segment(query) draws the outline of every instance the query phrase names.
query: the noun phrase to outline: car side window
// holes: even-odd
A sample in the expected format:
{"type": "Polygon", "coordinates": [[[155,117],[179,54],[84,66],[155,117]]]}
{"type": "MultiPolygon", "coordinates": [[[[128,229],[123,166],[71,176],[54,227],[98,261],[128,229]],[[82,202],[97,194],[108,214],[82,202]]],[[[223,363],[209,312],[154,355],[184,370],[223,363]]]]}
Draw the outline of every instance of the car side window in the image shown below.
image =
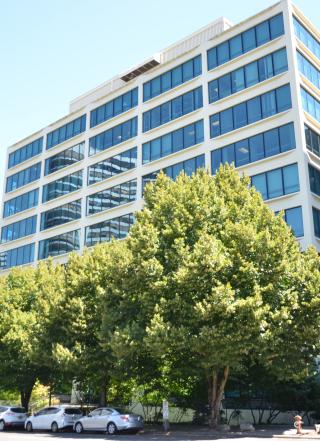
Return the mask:
{"type": "Polygon", "coordinates": [[[112,411],[111,413],[110,409],[104,409],[101,411],[101,415],[104,416],[106,416],[111,415],[112,411]]]}
{"type": "Polygon", "coordinates": [[[46,415],[48,412],[48,408],[44,408],[46,409],[43,409],[38,412],[33,416],[37,417],[39,416],[46,415]]]}
{"type": "Polygon", "coordinates": [[[100,416],[101,414],[101,409],[97,409],[93,411],[89,414],[93,417],[100,416]]]}

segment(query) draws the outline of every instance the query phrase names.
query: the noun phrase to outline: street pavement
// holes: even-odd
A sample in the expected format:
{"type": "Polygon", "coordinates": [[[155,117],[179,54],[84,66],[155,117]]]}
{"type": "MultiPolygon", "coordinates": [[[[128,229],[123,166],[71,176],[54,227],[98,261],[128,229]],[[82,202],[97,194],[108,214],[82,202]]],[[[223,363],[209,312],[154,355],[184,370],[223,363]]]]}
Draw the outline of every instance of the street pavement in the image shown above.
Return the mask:
{"type": "MultiPolygon", "coordinates": [[[[294,431],[284,434],[283,430],[273,430],[257,431],[251,434],[237,433],[232,433],[226,434],[216,432],[204,431],[193,429],[192,432],[170,432],[166,433],[156,432],[147,432],[136,435],[130,435],[122,434],[114,436],[108,436],[102,433],[92,433],[78,434],[70,432],[65,432],[54,434],[47,432],[35,432],[29,433],[22,431],[8,431],[0,433],[0,441],[72,441],[76,440],[91,441],[97,440],[108,441],[212,441],[210,440],[219,441],[231,440],[248,441],[270,441],[273,437],[275,441],[280,441],[284,438],[291,440],[301,437],[295,435],[294,431]]],[[[320,435],[313,435],[311,438],[311,432],[309,436],[303,436],[303,438],[312,439],[320,439],[320,435]]]]}

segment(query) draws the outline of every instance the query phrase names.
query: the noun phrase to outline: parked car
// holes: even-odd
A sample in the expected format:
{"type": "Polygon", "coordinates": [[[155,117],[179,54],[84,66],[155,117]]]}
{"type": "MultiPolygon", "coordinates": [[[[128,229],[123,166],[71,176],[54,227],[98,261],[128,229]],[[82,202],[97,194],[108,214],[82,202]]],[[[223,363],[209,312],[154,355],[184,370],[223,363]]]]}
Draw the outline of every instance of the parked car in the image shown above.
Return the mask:
{"type": "Polygon", "coordinates": [[[74,425],[74,431],[78,433],[85,431],[103,431],[108,434],[113,435],[121,431],[125,431],[133,433],[138,433],[142,428],[143,430],[144,422],[143,417],[139,415],[127,413],[119,409],[104,407],[102,408],[98,408],[94,410],[87,416],[80,418],[74,425]]]}
{"type": "Polygon", "coordinates": [[[47,430],[51,430],[53,432],[57,432],[60,430],[70,427],[72,428],[75,422],[82,416],[82,412],[79,408],[68,406],[50,406],[42,409],[38,412],[31,416],[26,419],[25,424],[25,429],[29,432],[35,429],[47,430]]]}
{"type": "Polygon", "coordinates": [[[22,407],[13,406],[15,407],[7,406],[0,406],[0,431],[4,431],[6,428],[13,427],[24,427],[25,419],[26,421],[27,415],[26,410],[22,407]]]}

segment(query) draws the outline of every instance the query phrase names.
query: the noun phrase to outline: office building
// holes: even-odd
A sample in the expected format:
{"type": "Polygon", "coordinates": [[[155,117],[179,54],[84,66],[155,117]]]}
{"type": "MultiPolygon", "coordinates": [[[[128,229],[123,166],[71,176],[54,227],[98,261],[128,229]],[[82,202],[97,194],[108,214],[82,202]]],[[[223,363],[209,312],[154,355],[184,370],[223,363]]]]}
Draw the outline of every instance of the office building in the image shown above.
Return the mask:
{"type": "Polygon", "coordinates": [[[189,175],[201,166],[213,173],[224,162],[233,162],[239,171],[249,175],[254,186],[261,192],[266,203],[276,212],[283,209],[286,222],[290,225],[302,249],[311,244],[320,247],[320,34],[314,26],[290,1],[283,0],[236,25],[223,18],[219,19],[71,102],[69,114],[8,148],[1,222],[0,267],[5,274],[13,266],[30,264],[53,255],[58,262],[66,262],[69,251],[79,251],[112,238],[124,239],[134,220],[134,213],[143,207],[143,188],[146,183],[153,180],[161,168],[173,179],[182,169],[189,175]]]}

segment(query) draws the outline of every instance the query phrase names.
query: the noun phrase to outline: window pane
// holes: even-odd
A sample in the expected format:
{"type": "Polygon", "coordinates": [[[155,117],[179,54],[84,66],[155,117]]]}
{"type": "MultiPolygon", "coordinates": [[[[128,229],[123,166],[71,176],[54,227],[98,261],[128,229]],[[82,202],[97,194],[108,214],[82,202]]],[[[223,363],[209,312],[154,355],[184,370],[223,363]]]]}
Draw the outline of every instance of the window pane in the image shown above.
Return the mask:
{"type": "Polygon", "coordinates": [[[269,21],[270,25],[270,30],[271,38],[273,39],[283,34],[284,32],[283,18],[282,14],[280,14],[276,16],[271,18],[269,21]]]}
{"type": "Polygon", "coordinates": [[[243,51],[246,52],[251,50],[255,48],[256,46],[256,40],[255,29],[253,28],[243,32],[242,37],[243,47],[243,51]]]}
{"type": "Polygon", "coordinates": [[[264,158],[264,147],[263,136],[262,134],[258,134],[258,135],[251,137],[249,141],[250,149],[250,157],[252,162],[257,161],[264,158]]]}
{"type": "Polygon", "coordinates": [[[288,109],[291,108],[291,102],[290,87],[291,86],[287,85],[281,87],[276,90],[277,108],[278,112],[280,112],[288,109]]]}
{"type": "Polygon", "coordinates": [[[232,164],[230,163],[235,163],[235,157],[234,144],[230,144],[232,145],[227,146],[222,149],[222,162],[223,164],[227,163],[232,164]]]}
{"type": "Polygon", "coordinates": [[[210,117],[210,137],[213,138],[218,136],[221,134],[220,123],[220,114],[215,114],[210,117]]]}
{"type": "Polygon", "coordinates": [[[247,108],[248,124],[250,124],[259,120],[262,118],[260,97],[257,97],[247,101],[247,108]]]}
{"type": "Polygon", "coordinates": [[[281,73],[287,70],[287,57],[286,50],[284,49],[281,50],[276,52],[273,55],[274,75],[280,74],[281,73]]]}
{"type": "Polygon", "coordinates": [[[272,57],[270,56],[266,56],[259,60],[258,61],[259,80],[262,81],[263,81],[273,76],[274,72],[273,73],[273,68],[272,57]]]}
{"type": "Polygon", "coordinates": [[[220,165],[222,162],[222,149],[216,149],[218,150],[214,150],[211,154],[211,162],[212,174],[215,174],[218,169],[219,169],[220,165]]]}
{"type": "Polygon", "coordinates": [[[225,41],[217,46],[217,54],[218,64],[220,65],[226,62],[230,59],[229,52],[229,46],[228,41],[225,41]]]}
{"type": "Polygon", "coordinates": [[[268,131],[264,133],[264,137],[265,153],[266,157],[275,155],[279,153],[280,153],[280,146],[278,133],[278,129],[274,129],[268,131]]]}
{"type": "Polygon", "coordinates": [[[266,177],[265,173],[262,174],[254,176],[251,178],[252,186],[254,186],[258,192],[259,191],[261,194],[263,199],[266,200],[268,197],[267,188],[266,177]]]}
{"type": "Polygon", "coordinates": [[[245,87],[244,69],[242,68],[241,68],[233,72],[232,72],[231,76],[232,78],[232,93],[235,93],[239,91],[244,89],[245,87]]]}
{"type": "Polygon", "coordinates": [[[303,222],[302,213],[302,208],[300,207],[296,207],[291,209],[287,209],[285,212],[285,219],[288,225],[292,228],[293,234],[297,237],[302,237],[304,234],[303,222]]]}
{"type": "Polygon", "coordinates": [[[270,40],[270,36],[269,25],[268,21],[266,21],[256,26],[257,47],[269,41],[270,40]]]}
{"type": "Polygon", "coordinates": [[[246,87],[249,87],[259,82],[258,69],[258,67],[257,62],[254,62],[246,66],[245,67],[245,73],[246,83],[246,87]]]}
{"type": "Polygon", "coordinates": [[[244,165],[249,163],[250,159],[249,158],[249,149],[248,140],[246,139],[235,143],[236,164],[237,167],[244,165]]]}
{"type": "Polygon", "coordinates": [[[293,124],[288,124],[279,128],[280,144],[281,153],[282,152],[287,151],[295,148],[295,139],[294,128],[293,124]]]}
{"type": "Polygon", "coordinates": [[[218,82],[219,84],[219,97],[220,99],[224,97],[229,96],[231,93],[231,78],[230,74],[228,74],[224,76],[219,78],[218,82]]]}
{"type": "Polygon", "coordinates": [[[246,103],[242,103],[233,107],[234,123],[234,129],[242,127],[246,125],[247,123],[247,116],[246,103]]]}
{"type": "Polygon", "coordinates": [[[281,196],[284,194],[281,169],[277,169],[275,170],[269,171],[267,174],[268,196],[270,199],[273,198],[281,196]]]}
{"type": "Polygon", "coordinates": [[[218,81],[216,80],[212,81],[211,81],[208,86],[209,96],[209,103],[211,103],[218,100],[219,99],[218,88],[218,81]]]}
{"type": "Polygon", "coordinates": [[[233,115],[232,108],[220,112],[220,116],[221,134],[223,134],[229,132],[233,130],[233,115]]]}
{"type": "Polygon", "coordinates": [[[241,34],[231,39],[230,40],[230,57],[231,59],[236,57],[242,54],[242,41],[241,34]]]}
{"type": "Polygon", "coordinates": [[[274,115],[276,112],[276,102],[275,93],[276,92],[272,91],[262,95],[261,98],[262,117],[265,118],[269,116],[274,115]]]}
{"type": "Polygon", "coordinates": [[[284,182],[285,194],[287,194],[299,191],[299,186],[298,169],[297,164],[292,164],[294,165],[287,166],[283,168],[283,176],[284,182]]]}

